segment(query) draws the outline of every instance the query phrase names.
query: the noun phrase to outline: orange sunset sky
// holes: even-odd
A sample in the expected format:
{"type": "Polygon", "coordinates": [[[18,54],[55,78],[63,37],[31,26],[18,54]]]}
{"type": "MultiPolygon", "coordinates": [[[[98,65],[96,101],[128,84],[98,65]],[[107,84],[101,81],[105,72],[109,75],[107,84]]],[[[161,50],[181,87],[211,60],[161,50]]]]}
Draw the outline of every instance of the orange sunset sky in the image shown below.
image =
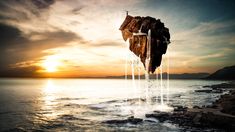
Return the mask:
{"type": "MultiPolygon", "coordinates": [[[[0,76],[18,76],[41,77],[85,77],[112,76],[123,75],[124,71],[125,59],[127,42],[123,41],[121,33],[118,29],[125,18],[125,10],[129,10],[130,15],[149,16],[161,19],[170,30],[171,40],[167,53],[170,61],[170,73],[187,73],[206,72],[210,73],[225,66],[234,65],[235,36],[234,3],[216,1],[206,1],[202,3],[195,1],[188,1],[184,0],[174,1],[144,0],[50,0],[22,1],[10,0],[0,2],[0,27],[1,35],[0,42],[1,46],[0,69],[0,76]]],[[[166,54],[163,57],[163,70],[166,71],[166,54]]]]}

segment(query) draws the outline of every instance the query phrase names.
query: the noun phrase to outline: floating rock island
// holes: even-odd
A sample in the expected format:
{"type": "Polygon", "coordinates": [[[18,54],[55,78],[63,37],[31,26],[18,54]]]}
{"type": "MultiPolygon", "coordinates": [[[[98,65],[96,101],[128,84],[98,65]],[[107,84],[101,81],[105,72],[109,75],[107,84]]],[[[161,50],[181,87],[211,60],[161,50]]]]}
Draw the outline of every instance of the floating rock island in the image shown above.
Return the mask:
{"type": "Polygon", "coordinates": [[[164,23],[161,22],[160,19],[156,19],[148,16],[146,17],[135,16],[135,17],[128,15],[127,15],[124,21],[120,27],[119,29],[121,30],[123,38],[126,42],[129,38],[129,49],[137,56],[138,56],[148,72],[154,73],[155,69],[159,66],[160,66],[162,58],[162,55],[166,53],[168,44],[170,43],[170,36],[169,29],[164,26],[164,23]]]}

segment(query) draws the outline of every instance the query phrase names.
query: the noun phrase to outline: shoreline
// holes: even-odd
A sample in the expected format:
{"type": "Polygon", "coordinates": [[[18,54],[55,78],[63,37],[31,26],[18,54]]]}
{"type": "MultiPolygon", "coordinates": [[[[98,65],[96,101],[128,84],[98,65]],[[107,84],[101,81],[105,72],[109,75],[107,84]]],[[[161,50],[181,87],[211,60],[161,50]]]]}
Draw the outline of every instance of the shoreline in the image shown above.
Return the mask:
{"type": "MultiPolygon", "coordinates": [[[[226,94],[221,95],[219,99],[215,101],[212,105],[200,107],[198,106],[194,106],[193,108],[189,108],[181,106],[171,106],[174,108],[173,112],[167,113],[168,112],[154,111],[153,113],[149,114],[145,114],[145,117],[148,119],[152,118],[156,119],[160,122],[169,122],[178,126],[186,130],[200,131],[201,130],[224,131],[228,131],[235,130],[235,81],[227,83],[222,83],[214,85],[209,86],[209,85],[202,87],[206,89],[205,90],[197,91],[194,92],[204,92],[208,93],[209,92],[213,93],[214,92],[218,92],[223,93],[224,91],[228,91],[228,93],[226,94]]],[[[144,120],[132,116],[128,118],[123,120],[108,120],[103,122],[103,123],[110,124],[123,124],[127,123],[136,124],[143,122],[144,120]]]]}
{"type": "Polygon", "coordinates": [[[227,131],[235,130],[235,82],[231,82],[227,83],[223,83],[209,86],[203,86],[203,88],[207,88],[207,90],[199,92],[218,92],[228,91],[229,93],[220,96],[220,98],[214,102],[213,103],[212,105],[203,107],[195,106],[193,108],[189,108],[180,106],[175,107],[173,113],[168,113],[165,117],[163,116],[158,116],[162,114],[162,112],[151,114],[146,114],[146,117],[150,117],[158,119],[160,118],[165,121],[168,120],[171,122],[180,126],[187,129],[190,128],[190,129],[194,128],[203,129],[201,128],[208,129],[218,129],[222,130],[227,131]],[[210,91],[208,89],[209,87],[210,91]]]}

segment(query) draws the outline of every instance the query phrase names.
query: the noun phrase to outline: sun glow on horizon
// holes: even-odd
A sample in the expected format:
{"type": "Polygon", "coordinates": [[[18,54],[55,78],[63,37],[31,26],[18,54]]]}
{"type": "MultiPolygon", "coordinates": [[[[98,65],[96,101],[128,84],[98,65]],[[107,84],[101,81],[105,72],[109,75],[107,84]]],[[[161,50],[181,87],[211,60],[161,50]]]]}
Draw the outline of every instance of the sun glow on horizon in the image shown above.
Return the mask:
{"type": "Polygon", "coordinates": [[[48,58],[44,60],[42,66],[45,70],[47,72],[54,72],[58,71],[58,68],[61,64],[59,60],[57,58],[53,57],[48,57],[48,58]]]}

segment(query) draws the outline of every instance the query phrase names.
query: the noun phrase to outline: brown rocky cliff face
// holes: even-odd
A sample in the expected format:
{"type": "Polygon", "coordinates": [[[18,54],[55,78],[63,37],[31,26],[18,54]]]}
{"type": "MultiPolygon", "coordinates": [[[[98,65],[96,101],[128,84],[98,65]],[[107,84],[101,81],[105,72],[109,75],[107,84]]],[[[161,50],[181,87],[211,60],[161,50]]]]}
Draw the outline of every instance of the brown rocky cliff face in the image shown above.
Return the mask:
{"type": "Polygon", "coordinates": [[[148,16],[146,17],[142,17],[138,16],[134,17],[127,15],[124,21],[120,27],[120,29],[122,32],[123,39],[125,40],[129,39],[130,47],[129,47],[132,52],[136,55],[141,58],[141,62],[145,65],[145,61],[147,56],[147,48],[148,38],[147,36],[150,29],[151,31],[151,48],[150,61],[148,69],[150,69],[148,71],[153,73],[158,66],[160,66],[162,58],[162,54],[166,54],[167,47],[170,42],[170,36],[169,29],[165,27],[163,23],[158,19],[153,18],[148,16]],[[134,35],[134,33],[139,33],[143,35],[134,35]],[[145,35],[142,34],[147,34],[145,35]]]}

